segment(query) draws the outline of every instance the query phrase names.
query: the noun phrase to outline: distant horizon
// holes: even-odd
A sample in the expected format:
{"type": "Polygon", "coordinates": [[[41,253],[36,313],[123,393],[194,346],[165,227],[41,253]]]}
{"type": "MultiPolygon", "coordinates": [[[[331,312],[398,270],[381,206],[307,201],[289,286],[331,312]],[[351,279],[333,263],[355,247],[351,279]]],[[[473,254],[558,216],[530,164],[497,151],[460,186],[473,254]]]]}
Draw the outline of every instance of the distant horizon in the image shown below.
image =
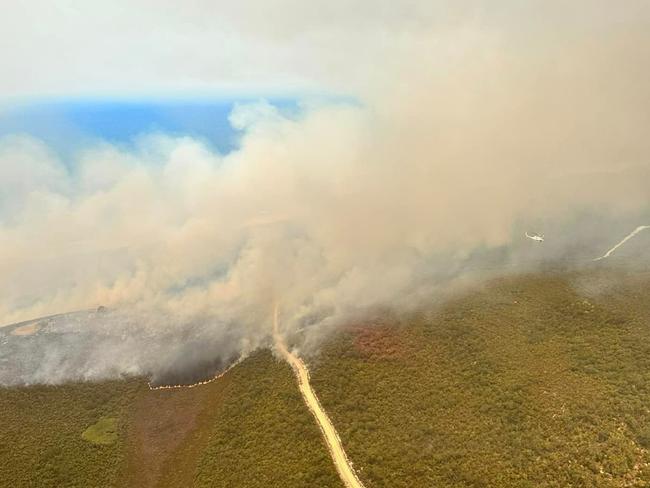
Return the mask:
{"type": "MultiPolygon", "coordinates": [[[[650,224],[650,153],[645,132],[650,106],[648,58],[650,3],[631,0],[624,8],[610,3],[464,2],[271,3],[135,2],[16,3],[0,21],[4,52],[0,95],[0,324],[100,305],[125,311],[133,322],[133,349],[100,349],[112,374],[149,367],[141,346],[153,331],[171,334],[180,345],[199,327],[206,356],[234,357],[271,341],[269,314],[272,300],[281,300],[286,334],[301,331],[304,350],[315,350],[329,329],[378,306],[407,311],[432,297],[442,300],[457,286],[483,279],[484,272],[508,275],[512,269],[546,270],[553,263],[591,263],[640,225],[650,224]],[[543,243],[528,239],[525,232],[545,235],[543,243]]],[[[644,233],[620,250],[641,265],[649,259],[644,233]]],[[[67,361],[69,378],[79,369],[72,356],[55,348],[67,361]]]]}
{"type": "Polygon", "coordinates": [[[229,116],[236,104],[251,103],[262,100],[272,105],[286,116],[297,115],[300,111],[298,99],[286,98],[256,97],[251,96],[244,98],[132,98],[103,98],[69,97],[34,101],[28,104],[21,104],[0,112],[0,137],[19,134],[33,137],[42,141],[61,156],[68,156],[78,151],[103,142],[119,146],[131,147],[136,140],[143,135],[160,133],[174,137],[190,137],[202,142],[211,149],[225,155],[237,147],[239,131],[230,126],[229,116]]]}

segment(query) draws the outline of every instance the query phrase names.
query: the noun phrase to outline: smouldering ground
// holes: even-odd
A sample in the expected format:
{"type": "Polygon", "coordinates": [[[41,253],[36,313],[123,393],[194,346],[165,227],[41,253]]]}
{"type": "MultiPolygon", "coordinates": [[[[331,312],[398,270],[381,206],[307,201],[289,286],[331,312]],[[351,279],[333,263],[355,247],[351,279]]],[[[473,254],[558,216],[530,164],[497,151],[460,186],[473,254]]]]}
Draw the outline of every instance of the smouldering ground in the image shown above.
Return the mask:
{"type": "MultiPolygon", "coordinates": [[[[344,447],[367,487],[494,486],[648,486],[650,477],[650,274],[596,270],[586,273],[531,275],[491,281],[438,307],[412,315],[354,324],[329,342],[319,356],[308,358],[315,390],[341,436],[344,447]]],[[[290,368],[267,352],[257,353],[217,381],[195,389],[152,391],[140,380],[43,387],[0,389],[0,410],[3,426],[0,435],[0,480],[10,486],[135,486],[341,487],[317,427],[303,403],[290,368]],[[118,418],[117,440],[102,446],[83,440],[82,433],[103,418],[118,418]]]]}

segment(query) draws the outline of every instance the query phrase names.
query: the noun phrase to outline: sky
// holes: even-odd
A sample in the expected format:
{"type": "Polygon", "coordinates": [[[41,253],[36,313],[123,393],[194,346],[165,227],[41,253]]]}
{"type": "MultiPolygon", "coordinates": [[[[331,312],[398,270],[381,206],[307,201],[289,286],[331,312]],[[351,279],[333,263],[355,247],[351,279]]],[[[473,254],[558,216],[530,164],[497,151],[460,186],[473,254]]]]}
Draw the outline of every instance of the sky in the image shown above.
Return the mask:
{"type": "MultiPolygon", "coordinates": [[[[597,0],[555,1],[254,1],[234,2],[197,1],[13,2],[0,17],[0,261],[0,325],[103,306],[111,312],[93,320],[44,326],[76,331],[81,327],[104,340],[89,341],[87,333],[49,348],[40,338],[21,353],[20,373],[0,381],[57,382],[72,378],[92,379],[125,373],[154,375],[192,357],[227,359],[270,344],[272,305],[279,303],[283,332],[299,350],[316,353],[324,337],[346,322],[383,306],[403,311],[432,304],[495,273],[533,271],[555,263],[589,263],[650,217],[650,146],[646,132],[650,122],[650,3],[634,0],[619,4],[597,0]],[[525,238],[524,231],[545,233],[543,246],[525,238]]],[[[640,251],[630,256],[639,264],[649,256],[640,251]]],[[[10,341],[26,348],[30,335],[10,341]]]]}
{"type": "MultiPolygon", "coordinates": [[[[216,152],[228,153],[237,147],[240,134],[230,123],[229,116],[236,104],[249,103],[256,100],[242,97],[175,99],[144,99],[99,98],[76,98],[44,99],[14,104],[0,111],[0,137],[15,134],[28,134],[42,141],[59,154],[69,165],[74,159],[74,154],[84,149],[103,142],[129,148],[144,134],[161,133],[173,136],[187,136],[201,141],[216,152]]],[[[272,104],[288,116],[296,116],[300,111],[297,99],[265,98],[267,102],[272,104]]]]}
{"type": "Polygon", "coordinates": [[[0,84],[0,98],[96,95],[130,96],[230,94],[268,95],[330,92],[366,95],[369,79],[395,81],[391,73],[396,66],[418,62],[435,69],[448,56],[458,55],[480,37],[481,44],[471,47],[489,54],[503,41],[508,49],[537,56],[585,43],[643,36],[649,8],[646,1],[628,0],[623,6],[600,0],[551,1],[429,1],[407,0],[397,3],[384,0],[320,1],[307,3],[294,0],[252,1],[189,0],[183,3],[170,0],[99,1],[35,0],[9,3],[0,22],[0,46],[3,58],[3,74],[0,84]]]}

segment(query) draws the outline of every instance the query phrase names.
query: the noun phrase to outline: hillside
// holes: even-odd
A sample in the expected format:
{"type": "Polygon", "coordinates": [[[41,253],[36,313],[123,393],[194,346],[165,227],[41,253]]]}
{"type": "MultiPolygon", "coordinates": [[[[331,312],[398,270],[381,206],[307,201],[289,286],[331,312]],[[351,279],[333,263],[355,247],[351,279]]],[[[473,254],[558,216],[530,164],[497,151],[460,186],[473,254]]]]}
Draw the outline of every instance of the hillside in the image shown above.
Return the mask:
{"type": "MultiPolygon", "coordinates": [[[[308,357],[314,389],[338,430],[346,450],[366,487],[493,486],[647,486],[650,476],[650,274],[594,271],[587,273],[531,275],[495,280],[474,288],[448,302],[408,316],[383,318],[349,325],[326,345],[319,355],[308,357]]],[[[195,389],[150,391],[142,380],[0,389],[0,409],[3,427],[0,433],[0,486],[116,486],[341,487],[318,429],[302,402],[289,366],[262,350],[213,383],[195,389]]]]}
{"type": "Polygon", "coordinates": [[[3,427],[0,432],[0,486],[23,487],[198,487],[229,486],[268,487],[341,486],[317,427],[303,405],[289,366],[274,359],[269,352],[259,352],[219,380],[199,388],[150,391],[144,381],[136,380],[6,389],[0,389],[0,410],[3,427]],[[95,444],[81,438],[87,428],[106,418],[117,419],[118,436],[112,445],[95,444]]]}
{"type": "Polygon", "coordinates": [[[320,357],[313,360],[312,382],[336,426],[367,487],[464,486],[648,486],[650,479],[650,282],[645,274],[616,276],[598,274],[531,276],[494,281],[433,311],[392,322],[353,327],[329,345],[320,357]]]}

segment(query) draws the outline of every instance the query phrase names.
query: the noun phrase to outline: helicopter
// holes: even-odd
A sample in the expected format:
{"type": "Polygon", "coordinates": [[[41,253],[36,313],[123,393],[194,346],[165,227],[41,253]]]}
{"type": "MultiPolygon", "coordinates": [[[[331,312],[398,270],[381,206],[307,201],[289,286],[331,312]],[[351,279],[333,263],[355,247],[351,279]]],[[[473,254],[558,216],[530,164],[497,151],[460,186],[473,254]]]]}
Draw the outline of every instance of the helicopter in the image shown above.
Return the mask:
{"type": "Polygon", "coordinates": [[[541,234],[534,233],[530,234],[527,232],[525,232],[525,236],[530,239],[539,242],[543,242],[544,240],[544,236],[541,234]]]}

